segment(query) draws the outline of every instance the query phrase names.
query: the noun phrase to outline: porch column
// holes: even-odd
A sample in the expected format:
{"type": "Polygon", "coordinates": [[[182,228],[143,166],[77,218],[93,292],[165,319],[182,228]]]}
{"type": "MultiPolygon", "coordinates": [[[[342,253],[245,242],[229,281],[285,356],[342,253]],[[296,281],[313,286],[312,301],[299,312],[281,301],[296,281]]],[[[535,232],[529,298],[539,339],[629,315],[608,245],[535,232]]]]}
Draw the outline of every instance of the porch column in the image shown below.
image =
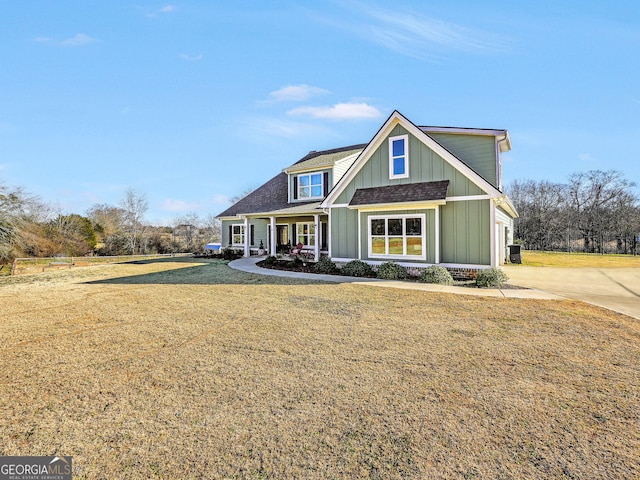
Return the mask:
{"type": "Polygon", "coordinates": [[[315,263],[319,260],[320,256],[320,248],[321,234],[320,230],[321,226],[319,220],[319,215],[314,213],[314,228],[315,232],[314,259],[315,263]]]}
{"type": "Polygon", "coordinates": [[[274,217],[270,217],[270,255],[272,256],[276,256],[277,240],[276,222],[276,218],[274,217]]]}
{"type": "Polygon", "coordinates": [[[250,257],[250,238],[249,219],[245,217],[244,224],[244,256],[246,257],[250,257]]]}
{"type": "MultiPolygon", "coordinates": [[[[434,231],[435,235],[435,264],[440,264],[440,206],[438,205],[435,209],[435,213],[434,217],[435,219],[434,231]]],[[[425,228],[426,230],[426,225],[425,228]]]]}

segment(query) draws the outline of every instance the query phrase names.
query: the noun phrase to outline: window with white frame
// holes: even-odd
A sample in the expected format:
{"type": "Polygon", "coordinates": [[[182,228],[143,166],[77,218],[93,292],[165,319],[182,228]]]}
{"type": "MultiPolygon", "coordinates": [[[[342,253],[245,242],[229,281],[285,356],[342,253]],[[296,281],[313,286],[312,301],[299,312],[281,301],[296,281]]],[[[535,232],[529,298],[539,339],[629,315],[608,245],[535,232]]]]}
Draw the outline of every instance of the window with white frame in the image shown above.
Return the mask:
{"type": "Polygon", "coordinates": [[[425,226],[426,216],[422,214],[408,215],[378,216],[369,216],[369,257],[426,259],[426,243],[425,226]]]}
{"type": "Polygon", "coordinates": [[[232,227],[232,235],[231,242],[233,246],[243,246],[245,242],[245,226],[242,224],[233,224],[232,227]]]}
{"type": "Polygon", "coordinates": [[[313,223],[298,223],[296,227],[297,231],[297,243],[302,243],[304,247],[311,247],[315,246],[316,237],[315,224],[313,223]]]}
{"type": "Polygon", "coordinates": [[[408,135],[402,135],[389,138],[389,175],[390,179],[403,178],[409,178],[409,148],[408,135]]]}
{"type": "Polygon", "coordinates": [[[302,174],[297,176],[297,199],[306,199],[321,198],[323,197],[324,187],[323,182],[324,180],[324,176],[322,172],[314,172],[316,173],[302,174]]]}

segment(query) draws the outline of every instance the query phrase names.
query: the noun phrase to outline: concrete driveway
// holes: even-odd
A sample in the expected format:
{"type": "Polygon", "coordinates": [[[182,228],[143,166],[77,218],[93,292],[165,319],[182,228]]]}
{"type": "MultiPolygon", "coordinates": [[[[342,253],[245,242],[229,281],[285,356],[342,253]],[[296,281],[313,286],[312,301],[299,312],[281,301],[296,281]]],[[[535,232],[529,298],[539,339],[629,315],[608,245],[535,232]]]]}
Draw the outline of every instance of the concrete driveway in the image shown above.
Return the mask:
{"type": "Polygon", "coordinates": [[[533,288],[569,298],[583,301],[640,319],[640,268],[567,268],[545,267],[531,267],[519,265],[505,265],[504,269],[509,277],[509,283],[516,285],[533,288]]]}

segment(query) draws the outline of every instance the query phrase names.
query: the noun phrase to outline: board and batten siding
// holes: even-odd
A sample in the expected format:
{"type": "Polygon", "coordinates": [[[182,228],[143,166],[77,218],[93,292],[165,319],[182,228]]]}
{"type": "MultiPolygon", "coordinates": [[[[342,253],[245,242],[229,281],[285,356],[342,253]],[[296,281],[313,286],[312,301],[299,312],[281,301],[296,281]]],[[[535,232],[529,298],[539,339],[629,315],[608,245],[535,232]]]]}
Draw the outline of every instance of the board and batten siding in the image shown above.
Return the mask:
{"type": "Polygon", "coordinates": [[[497,177],[498,173],[497,168],[497,144],[494,136],[456,134],[436,133],[429,133],[427,134],[466,164],[491,184],[497,187],[497,177]]]}
{"type": "MultiPolygon", "coordinates": [[[[348,204],[358,188],[364,188],[400,184],[445,180],[450,180],[447,196],[463,196],[482,195],[486,193],[465,176],[427,146],[412,135],[409,135],[409,178],[395,179],[389,179],[389,149],[387,141],[382,142],[381,146],[376,150],[358,172],[355,177],[334,202],[340,204],[348,204]]],[[[389,136],[403,135],[409,132],[398,124],[389,136]]]]}
{"type": "Polygon", "coordinates": [[[401,259],[394,259],[394,261],[431,264],[435,263],[435,209],[422,209],[418,210],[395,210],[391,212],[387,211],[369,211],[360,213],[361,229],[361,252],[363,260],[369,260],[380,261],[380,258],[373,258],[369,257],[368,245],[369,225],[369,217],[375,215],[393,216],[394,215],[412,215],[425,214],[425,219],[426,225],[423,226],[426,237],[426,260],[421,260],[413,259],[408,256],[401,259]]]}
{"type": "MultiPolygon", "coordinates": [[[[246,235],[250,235],[251,229],[253,225],[253,238],[254,242],[250,244],[250,247],[259,247],[261,239],[265,248],[268,244],[268,222],[261,219],[249,219],[249,229],[246,235]]],[[[244,219],[239,219],[237,220],[222,220],[221,225],[222,232],[221,233],[221,245],[224,247],[230,245],[229,228],[231,225],[238,224],[244,224],[244,219]]]]}
{"type": "Polygon", "coordinates": [[[331,256],[335,258],[347,258],[358,259],[357,242],[358,234],[357,230],[358,214],[356,210],[349,209],[345,207],[332,208],[330,218],[331,226],[330,230],[331,234],[331,256]]]}
{"type": "Polygon", "coordinates": [[[491,261],[491,225],[490,200],[474,200],[470,201],[460,201],[450,202],[440,207],[441,239],[440,245],[441,249],[440,259],[441,263],[482,265],[490,265],[491,261]]]}

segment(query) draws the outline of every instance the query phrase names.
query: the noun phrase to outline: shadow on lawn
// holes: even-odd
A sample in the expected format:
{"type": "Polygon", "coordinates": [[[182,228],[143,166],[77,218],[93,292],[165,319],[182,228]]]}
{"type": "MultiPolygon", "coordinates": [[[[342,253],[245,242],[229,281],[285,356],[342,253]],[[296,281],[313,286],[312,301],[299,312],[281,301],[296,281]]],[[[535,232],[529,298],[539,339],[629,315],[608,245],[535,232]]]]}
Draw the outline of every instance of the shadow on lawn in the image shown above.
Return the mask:
{"type": "Polygon", "coordinates": [[[209,285],[222,284],[255,285],[318,285],[331,283],[321,281],[247,273],[230,268],[226,261],[215,259],[208,259],[185,257],[174,257],[170,258],[133,261],[124,263],[130,265],[145,265],[161,263],[173,264],[178,263],[190,264],[168,270],[85,282],[87,284],[125,284],[138,285],[142,284],[209,285]]]}

